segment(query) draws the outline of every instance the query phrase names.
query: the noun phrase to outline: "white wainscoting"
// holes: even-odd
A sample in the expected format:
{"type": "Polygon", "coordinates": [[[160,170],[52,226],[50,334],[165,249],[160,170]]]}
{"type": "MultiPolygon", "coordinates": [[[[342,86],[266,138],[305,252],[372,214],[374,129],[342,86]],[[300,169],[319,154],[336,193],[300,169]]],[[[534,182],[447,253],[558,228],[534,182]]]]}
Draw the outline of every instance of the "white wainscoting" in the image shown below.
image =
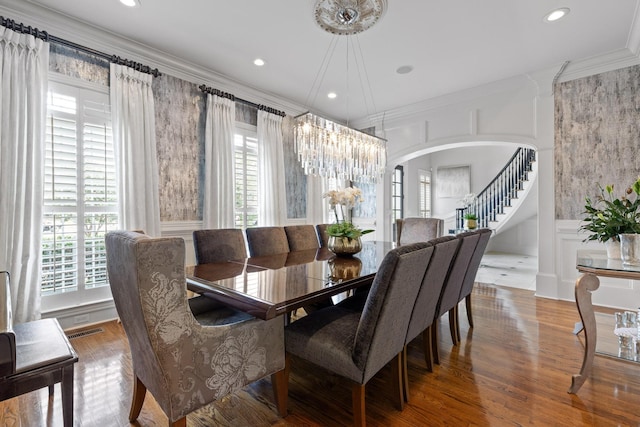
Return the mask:
{"type": "MultiPolygon", "coordinates": [[[[604,244],[597,242],[582,242],[587,234],[577,231],[580,225],[580,221],[574,220],[557,220],[556,225],[556,271],[558,275],[558,298],[565,300],[575,300],[574,294],[575,282],[579,275],[576,269],[576,257],[578,249],[585,249],[604,250],[604,244]]],[[[637,309],[640,305],[640,281],[601,277],[599,289],[592,293],[592,300],[594,305],[630,309],[637,309]]]]}

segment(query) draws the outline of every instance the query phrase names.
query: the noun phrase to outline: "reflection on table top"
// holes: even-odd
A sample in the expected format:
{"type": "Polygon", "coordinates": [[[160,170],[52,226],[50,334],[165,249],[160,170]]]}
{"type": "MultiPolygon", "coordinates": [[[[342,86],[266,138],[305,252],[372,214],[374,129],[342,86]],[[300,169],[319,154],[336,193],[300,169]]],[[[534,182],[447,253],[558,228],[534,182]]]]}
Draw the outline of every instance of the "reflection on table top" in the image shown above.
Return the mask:
{"type": "Polygon", "coordinates": [[[607,257],[606,251],[586,250],[577,250],[577,256],[576,267],[580,272],[591,273],[600,276],[635,279],[640,279],[640,266],[623,264],[622,259],[612,259],[607,257]]]}
{"type": "Polygon", "coordinates": [[[396,246],[391,242],[363,242],[363,250],[352,258],[339,258],[325,248],[279,254],[218,263],[204,264],[187,267],[186,271],[188,287],[192,291],[203,294],[209,294],[229,305],[247,312],[259,318],[267,319],[328,298],[339,293],[370,283],[386,253],[396,246]]]}

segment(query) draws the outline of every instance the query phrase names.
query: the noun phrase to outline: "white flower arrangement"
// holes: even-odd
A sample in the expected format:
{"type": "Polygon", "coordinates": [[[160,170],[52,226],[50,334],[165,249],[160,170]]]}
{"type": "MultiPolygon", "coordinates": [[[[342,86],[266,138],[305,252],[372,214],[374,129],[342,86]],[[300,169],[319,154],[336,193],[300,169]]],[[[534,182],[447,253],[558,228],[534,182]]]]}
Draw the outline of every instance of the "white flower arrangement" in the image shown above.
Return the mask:
{"type": "Polygon", "coordinates": [[[347,207],[347,209],[353,208],[356,204],[364,201],[361,190],[356,187],[348,187],[341,190],[331,190],[323,194],[323,198],[328,198],[331,208],[335,208],[336,205],[339,205],[347,207]]]}
{"type": "Polygon", "coordinates": [[[329,204],[335,215],[336,223],[327,227],[327,234],[332,237],[341,237],[349,240],[361,237],[364,234],[373,232],[375,230],[362,230],[349,221],[345,221],[343,207],[349,209],[354,208],[356,204],[364,201],[361,190],[356,187],[348,187],[341,190],[331,190],[323,194],[323,198],[328,198],[329,204]],[[342,216],[341,221],[338,214],[338,205],[342,216]]]}
{"type": "Polygon", "coordinates": [[[476,202],[477,198],[477,196],[473,193],[468,193],[459,201],[462,203],[463,207],[466,207],[471,205],[476,202]]]}

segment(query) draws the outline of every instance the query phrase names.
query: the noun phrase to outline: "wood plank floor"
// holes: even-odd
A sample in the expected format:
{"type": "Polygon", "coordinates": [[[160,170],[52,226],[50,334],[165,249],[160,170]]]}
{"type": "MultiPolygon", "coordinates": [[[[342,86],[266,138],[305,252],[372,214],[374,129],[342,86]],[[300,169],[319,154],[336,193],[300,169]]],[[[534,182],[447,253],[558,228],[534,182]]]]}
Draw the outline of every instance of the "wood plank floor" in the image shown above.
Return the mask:
{"type": "MultiPolygon", "coordinates": [[[[574,303],[535,298],[532,291],[478,284],[473,295],[475,328],[470,331],[461,305],[462,343],[452,347],[445,315],[440,328],[441,363],[431,374],[425,369],[420,340],[409,347],[410,401],[402,412],[396,411],[389,397],[390,368],[383,369],[366,387],[367,421],[370,426],[613,426],[640,425],[640,364],[600,356],[596,356],[592,374],[577,395],[567,394],[572,374],[579,372],[583,349],[583,337],[571,334],[574,324],[579,318],[574,303]]],[[[298,359],[293,359],[289,395],[289,415],[284,419],[278,416],[273,403],[270,380],[264,379],[188,416],[188,426],[351,426],[351,394],[349,384],[344,380],[298,359]]],[[[125,334],[116,322],[100,325],[104,332],[75,338],[71,341],[79,354],[75,380],[75,426],[126,426],[132,386],[131,361],[125,334]]],[[[46,389],[0,403],[0,426],[62,426],[60,390],[56,385],[55,397],[49,402],[46,389]]],[[[137,426],[166,426],[168,420],[148,393],[137,426]]]]}

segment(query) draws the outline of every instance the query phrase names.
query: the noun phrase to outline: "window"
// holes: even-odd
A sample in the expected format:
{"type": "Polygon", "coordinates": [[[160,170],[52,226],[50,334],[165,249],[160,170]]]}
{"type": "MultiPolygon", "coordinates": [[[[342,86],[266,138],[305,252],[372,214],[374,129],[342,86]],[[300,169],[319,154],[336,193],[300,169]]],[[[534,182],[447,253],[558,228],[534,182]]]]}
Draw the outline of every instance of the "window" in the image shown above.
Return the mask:
{"type": "Polygon", "coordinates": [[[244,228],[257,226],[258,222],[258,148],[257,135],[255,129],[249,129],[243,126],[237,126],[234,137],[235,177],[235,208],[234,215],[236,228],[244,228]]]}
{"type": "Polygon", "coordinates": [[[397,237],[396,220],[404,217],[403,200],[404,202],[403,183],[404,174],[403,171],[403,167],[398,165],[395,168],[392,176],[391,201],[392,218],[393,240],[395,241],[397,237]]]}
{"type": "Polygon", "coordinates": [[[419,213],[420,217],[427,218],[431,217],[431,171],[419,170],[419,213]]]}
{"type": "Polygon", "coordinates": [[[104,239],[106,232],[118,228],[118,210],[109,98],[106,88],[101,91],[50,81],[47,99],[47,113],[45,154],[42,249],[42,276],[41,291],[43,296],[73,292],[83,292],[88,289],[107,287],[106,254],[104,239]]]}

